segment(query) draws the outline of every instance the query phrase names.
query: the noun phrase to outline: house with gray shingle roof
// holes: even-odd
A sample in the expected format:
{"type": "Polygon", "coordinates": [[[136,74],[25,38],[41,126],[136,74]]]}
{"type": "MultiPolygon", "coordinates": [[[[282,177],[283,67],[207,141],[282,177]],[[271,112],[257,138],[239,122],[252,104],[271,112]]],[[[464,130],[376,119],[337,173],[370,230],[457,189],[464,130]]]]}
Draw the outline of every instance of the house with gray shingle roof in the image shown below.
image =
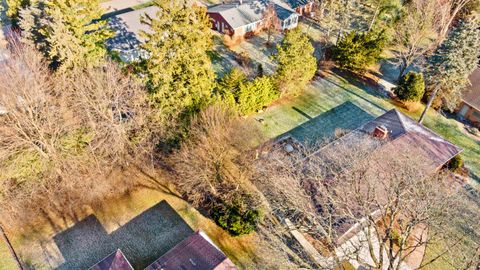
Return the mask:
{"type": "Polygon", "coordinates": [[[267,25],[267,13],[272,10],[277,21],[275,24],[281,30],[285,30],[295,28],[298,23],[299,14],[285,3],[279,1],[261,0],[241,0],[233,2],[215,5],[208,8],[207,13],[211,20],[213,29],[221,33],[233,36],[243,36],[257,33],[264,29],[267,25]]]}

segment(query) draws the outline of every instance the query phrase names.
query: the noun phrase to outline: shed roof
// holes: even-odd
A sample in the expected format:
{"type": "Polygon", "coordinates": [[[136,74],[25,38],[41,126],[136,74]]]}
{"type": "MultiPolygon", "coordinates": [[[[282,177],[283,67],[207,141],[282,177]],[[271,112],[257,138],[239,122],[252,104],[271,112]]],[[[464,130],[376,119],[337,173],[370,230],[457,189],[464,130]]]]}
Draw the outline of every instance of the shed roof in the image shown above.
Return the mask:
{"type": "Polygon", "coordinates": [[[91,270],[133,270],[133,268],[120,249],[118,249],[118,250],[108,256],[90,268],[88,269],[91,270]]]}
{"type": "Polygon", "coordinates": [[[144,270],[175,270],[179,269],[186,270],[205,270],[214,269],[218,270],[227,269],[236,269],[235,265],[231,262],[221,250],[212,243],[208,236],[201,232],[197,232],[190,236],[178,244],[172,249],[158,259],[144,270]]]}

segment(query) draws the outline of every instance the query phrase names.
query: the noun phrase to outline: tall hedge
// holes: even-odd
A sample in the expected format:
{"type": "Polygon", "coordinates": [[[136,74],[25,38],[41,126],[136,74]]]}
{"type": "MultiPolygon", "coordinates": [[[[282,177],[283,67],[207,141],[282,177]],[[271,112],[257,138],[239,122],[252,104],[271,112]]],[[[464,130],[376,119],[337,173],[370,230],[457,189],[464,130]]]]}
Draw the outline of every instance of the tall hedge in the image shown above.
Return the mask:
{"type": "Polygon", "coordinates": [[[256,78],[252,81],[243,83],[240,86],[239,91],[235,93],[236,98],[239,112],[243,114],[249,114],[254,112],[269,104],[277,98],[279,97],[279,92],[275,83],[272,77],[264,76],[256,78]]]}

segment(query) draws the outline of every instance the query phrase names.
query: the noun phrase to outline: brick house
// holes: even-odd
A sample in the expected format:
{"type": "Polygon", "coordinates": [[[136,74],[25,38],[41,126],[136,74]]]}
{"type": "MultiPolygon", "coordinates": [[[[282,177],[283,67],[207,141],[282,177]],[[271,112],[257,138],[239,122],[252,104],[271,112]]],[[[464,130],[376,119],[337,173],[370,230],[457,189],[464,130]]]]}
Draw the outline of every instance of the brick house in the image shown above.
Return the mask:
{"type": "Polygon", "coordinates": [[[286,0],[287,4],[299,14],[302,15],[308,16],[312,15],[313,9],[313,1],[309,0],[286,0]]]}
{"type": "Polygon", "coordinates": [[[480,68],[477,68],[471,75],[469,78],[472,85],[464,92],[462,96],[462,100],[457,109],[456,112],[459,117],[472,123],[476,127],[480,128],[480,68]]]}
{"type": "Polygon", "coordinates": [[[256,34],[263,30],[266,26],[266,13],[269,8],[273,8],[277,20],[276,25],[278,25],[279,30],[285,30],[297,27],[299,14],[285,3],[277,1],[259,0],[240,0],[235,2],[215,5],[208,8],[207,13],[211,20],[213,29],[221,33],[232,36],[243,36],[256,34]]]}

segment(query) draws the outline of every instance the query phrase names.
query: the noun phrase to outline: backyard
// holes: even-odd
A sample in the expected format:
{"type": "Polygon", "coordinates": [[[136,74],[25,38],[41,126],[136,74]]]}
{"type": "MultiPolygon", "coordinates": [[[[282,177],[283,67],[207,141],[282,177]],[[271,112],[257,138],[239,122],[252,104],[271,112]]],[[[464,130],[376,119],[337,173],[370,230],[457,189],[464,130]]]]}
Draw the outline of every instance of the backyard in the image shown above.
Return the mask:
{"type": "MultiPolygon", "coordinates": [[[[74,218],[59,215],[51,212],[40,218],[38,222],[27,227],[10,229],[7,233],[16,251],[27,269],[86,269],[116,250],[120,248],[136,269],[142,269],[152,262],[196,230],[203,230],[227,255],[235,264],[243,268],[250,267],[255,263],[256,258],[260,258],[259,245],[259,240],[256,234],[240,237],[233,237],[219,227],[212,221],[204,216],[173,192],[169,190],[167,186],[161,186],[153,181],[149,176],[138,174],[139,186],[133,191],[119,198],[112,198],[91,207],[79,207],[74,218]]],[[[3,241],[0,241],[0,270],[6,270],[14,269],[15,265],[3,241]]]]}
{"type": "MultiPolygon", "coordinates": [[[[302,142],[311,142],[334,136],[340,128],[343,132],[351,130],[391,109],[396,108],[414,119],[418,119],[423,109],[423,106],[412,112],[397,106],[377,89],[374,83],[362,81],[351,75],[337,71],[322,73],[323,78],[317,77],[309,87],[299,96],[279,101],[264,112],[253,115],[248,119],[257,123],[268,138],[274,138],[289,135],[302,142]]],[[[479,186],[480,166],[480,142],[468,136],[462,131],[463,127],[454,119],[448,118],[432,110],[428,112],[424,125],[464,149],[462,155],[471,174],[471,178],[466,188],[473,190],[472,185],[478,190],[479,186]]],[[[476,242],[480,240],[475,232],[479,228],[463,228],[460,223],[457,228],[452,228],[457,237],[462,237],[465,244],[474,248],[476,242]]],[[[424,269],[453,269],[455,264],[460,258],[450,256],[436,261],[424,269]]],[[[426,259],[433,258],[444,249],[438,242],[436,244],[427,246],[426,259]]],[[[479,196],[471,198],[472,214],[478,213],[480,202],[479,196]]]]}

